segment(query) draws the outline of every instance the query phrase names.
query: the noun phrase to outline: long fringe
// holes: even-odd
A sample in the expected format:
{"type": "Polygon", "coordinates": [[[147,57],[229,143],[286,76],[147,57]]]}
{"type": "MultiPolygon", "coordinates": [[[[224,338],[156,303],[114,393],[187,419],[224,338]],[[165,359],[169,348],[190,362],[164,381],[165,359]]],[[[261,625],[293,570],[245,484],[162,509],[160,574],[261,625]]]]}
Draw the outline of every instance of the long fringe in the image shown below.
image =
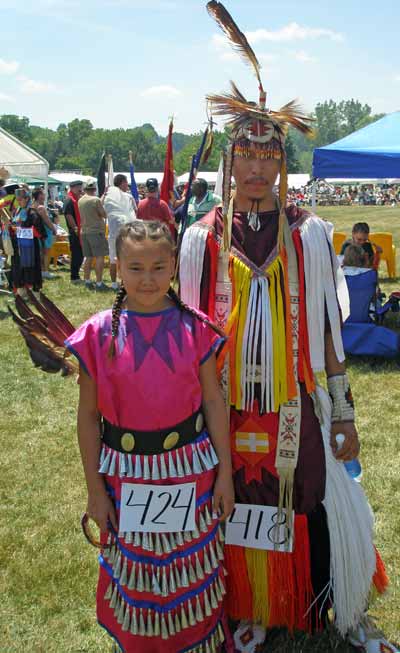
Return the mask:
{"type": "Polygon", "coordinates": [[[244,548],[229,545],[225,545],[225,562],[228,570],[227,585],[227,593],[225,606],[229,617],[236,619],[245,619],[260,623],[265,627],[284,626],[290,629],[298,628],[311,633],[312,623],[310,607],[313,600],[311,573],[310,550],[307,520],[306,515],[296,515],[294,525],[294,538],[295,544],[293,553],[285,553],[244,548]]]}
{"type": "Polygon", "coordinates": [[[343,636],[352,628],[356,628],[366,609],[374,575],[377,567],[376,555],[373,543],[373,530],[374,522],[371,510],[361,486],[349,477],[342,463],[334,458],[330,444],[331,421],[330,423],[331,406],[328,395],[322,388],[317,387],[318,412],[322,412],[323,420],[321,425],[326,458],[326,487],[324,503],[327,515],[330,539],[331,577],[330,585],[327,589],[327,595],[333,590],[333,606],[336,627],[343,636]]]}
{"type": "Polygon", "coordinates": [[[226,579],[227,590],[227,594],[225,598],[225,605],[228,616],[234,619],[245,619],[252,620],[253,616],[252,603],[252,588],[250,583],[246,557],[245,550],[243,547],[238,547],[230,545],[225,545],[224,551],[225,555],[225,563],[228,570],[228,575],[226,579]]]}

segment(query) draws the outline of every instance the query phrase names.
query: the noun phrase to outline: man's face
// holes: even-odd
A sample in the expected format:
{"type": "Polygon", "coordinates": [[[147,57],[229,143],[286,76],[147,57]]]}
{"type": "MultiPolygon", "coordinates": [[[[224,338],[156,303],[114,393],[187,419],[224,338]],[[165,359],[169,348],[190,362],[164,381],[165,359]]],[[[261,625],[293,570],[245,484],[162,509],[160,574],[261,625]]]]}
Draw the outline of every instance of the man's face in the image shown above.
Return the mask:
{"type": "Polygon", "coordinates": [[[192,192],[193,196],[197,199],[201,199],[205,194],[204,188],[200,182],[196,181],[195,181],[192,186],[192,192]]]}
{"type": "Polygon", "coordinates": [[[120,189],[124,192],[127,192],[129,187],[128,181],[127,180],[123,180],[120,185],[120,189]]]}
{"type": "Polygon", "coordinates": [[[257,158],[254,151],[253,155],[247,158],[235,157],[233,165],[233,175],[235,180],[238,195],[246,197],[250,200],[261,200],[272,193],[273,186],[275,185],[280,169],[281,162],[274,159],[263,159],[257,158]]]}
{"type": "Polygon", "coordinates": [[[83,192],[83,187],[81,186],[73,186],[71,189],[72,194],[78,199],[82,196],[83,192]]]}
{"type": "Polygon", "coordinates": [[[39,204],[43,204],[45,199],[45,196],[43,192],[42,192],[38,195],[37,200],[37,201],[39,204]]]}

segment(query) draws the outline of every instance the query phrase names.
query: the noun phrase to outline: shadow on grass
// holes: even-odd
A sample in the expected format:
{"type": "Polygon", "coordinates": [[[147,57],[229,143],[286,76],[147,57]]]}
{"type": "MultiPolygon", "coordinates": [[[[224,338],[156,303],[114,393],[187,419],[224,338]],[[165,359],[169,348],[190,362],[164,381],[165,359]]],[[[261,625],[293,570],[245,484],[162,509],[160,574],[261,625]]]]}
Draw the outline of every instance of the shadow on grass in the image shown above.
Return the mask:
{"type": "Polygon", "coordinates": [[[375,372],[397,372],[400,365],[400,352],[395,358],[387,359],[375,356],[354,356],[350,354],[346,354],[346,362],[347,366],[355,367],[368,373],[369,369],[375,372]]]}
{"type": "Polygon", "coordinates": [[[268,631],[266,640],[263,646],[258,649],[258,653],[343,653],[355,653],[358,649],[354,648],[349,642],[345,641],[332,626],[323,632],[311,636],[301,631],[297,631],[291,636],[287,629],[275,628],[268,631]]]}

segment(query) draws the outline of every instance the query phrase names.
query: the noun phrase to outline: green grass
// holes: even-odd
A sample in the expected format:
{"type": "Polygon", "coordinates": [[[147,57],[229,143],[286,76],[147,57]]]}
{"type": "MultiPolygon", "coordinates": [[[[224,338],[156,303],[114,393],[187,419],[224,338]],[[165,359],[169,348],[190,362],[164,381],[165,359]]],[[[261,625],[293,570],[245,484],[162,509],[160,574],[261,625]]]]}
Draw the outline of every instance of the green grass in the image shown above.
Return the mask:
{"type": "MultiPolygon", "coordinates": [[[[95,623],[95,595],[97,570],[96,553],[85,541],[81,533],[79,521],[86,502],[85,488],[76,442],[76,412],[78,392],[75,380],[46,374],[34,369],[19,334],[6,313],[6,299],[0,300],[0,398],[1,467],[0,486],[1,507],[0,522],[0,653],[104,653],[111,650],[109,639],[95,623]]],[[[400,430],[400,389],[398,364],[353,360],[349,361],[349,372],[357,406],[357,419],[361,437],[365,487],[376,516],[376,542],[385,560],[392,583],[388,596],[373,607],[372,613],[391,640],[399,640],[400,556],[400,449],[398,445],[400,430]]],[[[70,285],[68,270],[59,271],[58,279],[46,282],[45,291],[65,312],[76,326],[94,312],[111,305],[113,295],[90,292],[84,288],[70,285]]],[[[364,220],[369,222],[372,230],[391,230],[400,249],[400,210],[388,207],[322,207],[319,215],[333,221],[339,230],[349,230],[354,222],[364,220]]],[[[300,634],[294,643],[281,633],[271,633],[267,649],[271,651],[349,651],[348,647],[331,634],[305,640],[300,634]]],[[[396,288],[396,282],[382,281],[382,289],[396,288]]]]}

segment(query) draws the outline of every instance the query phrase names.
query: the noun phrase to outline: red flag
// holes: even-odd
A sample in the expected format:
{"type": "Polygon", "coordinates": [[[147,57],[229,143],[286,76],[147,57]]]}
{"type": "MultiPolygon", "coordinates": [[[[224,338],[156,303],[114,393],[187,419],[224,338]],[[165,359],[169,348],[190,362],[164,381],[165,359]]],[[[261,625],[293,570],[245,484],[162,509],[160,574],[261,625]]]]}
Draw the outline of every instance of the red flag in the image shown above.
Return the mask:
{"type": "Polygon", "coordinates": [[[173,121],[171,120],[168,133],[166,154],[164,168],[164,174],[161,186],[160,193],[160,198],[169,204],[173,198],[174,184],[173,153],[172,135],[173,127],[173,121]]]}

